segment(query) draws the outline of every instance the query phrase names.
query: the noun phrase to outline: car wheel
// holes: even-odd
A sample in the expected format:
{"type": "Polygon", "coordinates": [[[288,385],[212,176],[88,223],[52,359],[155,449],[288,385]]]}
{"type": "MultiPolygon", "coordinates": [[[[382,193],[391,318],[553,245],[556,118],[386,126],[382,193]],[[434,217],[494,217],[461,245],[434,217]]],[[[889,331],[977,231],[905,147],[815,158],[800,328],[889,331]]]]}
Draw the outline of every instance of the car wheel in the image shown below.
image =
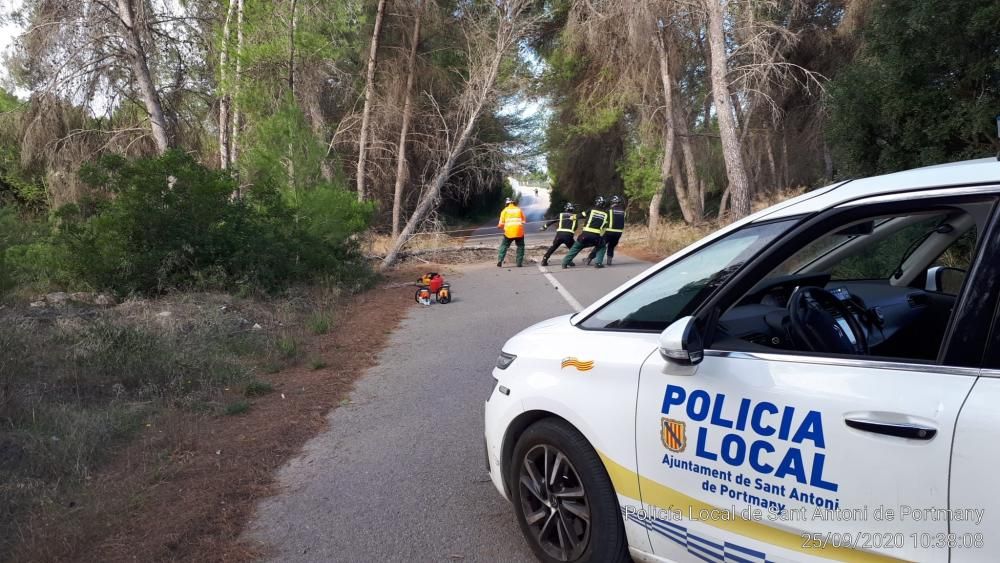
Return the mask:
{"type": "Polygon", "coordinates": [[[583,435],[567,423],[552,418],[534,424],[524,431],[514,449],[509,476],[510,488],[518,522],[530,546],[540,560],[547,562],[624,562],[630,560],[621,514],[615,492],[601,460],[583,435]]]}

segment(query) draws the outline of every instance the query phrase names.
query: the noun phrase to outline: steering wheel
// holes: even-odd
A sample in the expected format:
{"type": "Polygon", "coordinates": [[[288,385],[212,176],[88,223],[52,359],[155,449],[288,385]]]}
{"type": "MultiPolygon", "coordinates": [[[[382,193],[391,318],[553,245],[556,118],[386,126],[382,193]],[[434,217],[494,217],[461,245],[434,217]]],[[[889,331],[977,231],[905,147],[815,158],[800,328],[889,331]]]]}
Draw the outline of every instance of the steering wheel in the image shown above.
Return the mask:
{"type": "Polygon", "coordinates": [[[845,303],[823,288],[811,286],[797,288],[790,297],[787,306],[790,324],[789,330],[794,341],[812,352],[863,355],[868,353],[866,334],[861,324],[851,312],[845,303]],[[843,318],[852,334],[848,335],[838,321],[838,317],[843,318]]]}

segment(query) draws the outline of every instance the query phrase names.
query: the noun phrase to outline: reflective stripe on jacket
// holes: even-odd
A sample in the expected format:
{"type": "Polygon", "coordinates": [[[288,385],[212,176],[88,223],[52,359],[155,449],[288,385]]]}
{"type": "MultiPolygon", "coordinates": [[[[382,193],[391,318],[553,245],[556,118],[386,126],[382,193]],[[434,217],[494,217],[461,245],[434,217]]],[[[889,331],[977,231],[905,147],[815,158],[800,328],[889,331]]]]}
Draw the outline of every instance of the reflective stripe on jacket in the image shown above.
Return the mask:
{"type": "Polygon", "coordinates": [[[600,235],[603,235],[607,226],[607,222],[608,216],[606,212],[592,208],[587,215],[587,222],[583,229],[584,232],[588,232],[600,235]]]}
{"type": "Polygon", "coordinates": [[[559,219],[557,232],[566,232],[575,233],[577,226],[577,217],[576,213],[563,212],[559,214],[559,219]]]}
{"type": "Polygon", "coordinates": [[[606,232],[623,232],[625,226],[626,212],[621,209],[612,209],[610,212],[610,221],[606,232]]]}
{"type": "Polygon", "coordinates": [[[507,238],[520,238],[524,237],[524,228],[525,216],[522,210],[515,205],[511,204],[501,212],[498,227],[504,229],[504,236],[507,238]]]}

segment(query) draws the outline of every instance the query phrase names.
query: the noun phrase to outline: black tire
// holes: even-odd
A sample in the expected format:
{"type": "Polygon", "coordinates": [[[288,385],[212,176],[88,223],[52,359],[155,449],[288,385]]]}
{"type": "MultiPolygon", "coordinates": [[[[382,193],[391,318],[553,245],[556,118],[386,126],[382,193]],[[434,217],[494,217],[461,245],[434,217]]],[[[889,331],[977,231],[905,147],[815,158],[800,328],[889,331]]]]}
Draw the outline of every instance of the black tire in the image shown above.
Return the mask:
{"type": "Polygon", "coordinates": [[[548,563],[615,563],[631,561],[617,497],[603,464],[593,448],[580,432],[564,421],[552,418],[537,422],[525,430],[515,446],[508,473],[511,496],[519,525],[529,545],[539,560],[548,563]],[[546,490],[539,490],[538,461],[551,460],[542,471],[546,490]]]}
{"type": "Polygon", "coordinates": [[[420,297],[421,289],[417,289],[415,293],[415,301],[418,303],[420,303],[420,297]]]}
{"type": "Polygon", "coordinates": [[[442,295],[441,291],[437,294],[437,298],[438,302],[442,304],[448,304],[451,300],[451,296],[450,289],[442,295]]]}

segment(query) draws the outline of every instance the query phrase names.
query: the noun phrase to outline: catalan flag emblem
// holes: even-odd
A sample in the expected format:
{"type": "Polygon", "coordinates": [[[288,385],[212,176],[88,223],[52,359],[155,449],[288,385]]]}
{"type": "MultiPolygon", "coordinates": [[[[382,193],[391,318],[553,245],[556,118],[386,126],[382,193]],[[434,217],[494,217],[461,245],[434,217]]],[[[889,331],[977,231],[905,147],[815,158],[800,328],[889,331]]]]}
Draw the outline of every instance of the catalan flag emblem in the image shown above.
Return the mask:
{"type": "Polygon", "coordinates": [[[579,371],[588,371],[593,368],[594,362],[592,361],[582,361],[574,357],[568,357],[563,359],[560,366],[564,369],[571,366],[576,368],[579,371]]]}
{"type": "Polygon", "coordinates": [[[682,452],[686,446],[685,422],[662,417],[661,422],[661,438],[662,442],[667,449],[676,452],[682,452]]]}

